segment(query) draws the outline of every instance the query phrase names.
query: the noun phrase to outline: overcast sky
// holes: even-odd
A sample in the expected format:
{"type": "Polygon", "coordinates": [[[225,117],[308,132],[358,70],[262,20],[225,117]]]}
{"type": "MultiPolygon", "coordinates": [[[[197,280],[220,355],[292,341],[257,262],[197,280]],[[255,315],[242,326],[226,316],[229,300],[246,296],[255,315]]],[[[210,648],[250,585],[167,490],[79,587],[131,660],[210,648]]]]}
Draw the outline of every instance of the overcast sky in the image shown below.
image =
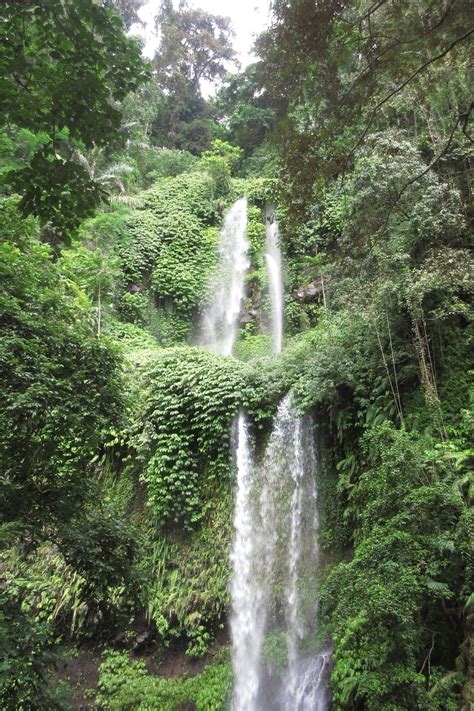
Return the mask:
{"type": "MultiPolygon", "coordinates": [[[[255,37],[263,30],[268,21],[270,0],[237,0],[233,2],[228,0],[189,0],[189,5],[196,8],[200,8],[213,14],[230,17],[235,32],[234,45],[243,68],[256,59],[250,51],[255,37]]],[[[145,55],[151,59],[158,44],[156,35],[154,31],[154,18],[157,13],[161,0],[150,0],[140,9],[139,14],[146,26],[144,30],[137,27],[132,28],[134,33],[139,32],[145,39],[145,55]]]]}

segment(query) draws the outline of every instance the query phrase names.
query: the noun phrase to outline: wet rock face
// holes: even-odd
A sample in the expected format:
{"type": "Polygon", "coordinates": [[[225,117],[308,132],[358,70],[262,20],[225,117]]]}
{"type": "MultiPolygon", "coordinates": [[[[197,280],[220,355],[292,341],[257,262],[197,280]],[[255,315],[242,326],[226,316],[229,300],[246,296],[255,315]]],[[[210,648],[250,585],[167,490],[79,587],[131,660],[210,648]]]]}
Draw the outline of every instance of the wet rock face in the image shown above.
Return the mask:
{"type": "Polygon", "coordinates": [[[323,290],[321,278],[319,277],[307,285],[301,288],[294,294],[294,298],[298,300],[306,302],[315,300],[315,298],[322,294],[323,290]]]}
{"type": "Polygon", "coordinates": [[[136,635],[133,648],[135,652],[136,651],[141,650],[149,644],[152,640],[152,634],[146,630],[136,635]]]}

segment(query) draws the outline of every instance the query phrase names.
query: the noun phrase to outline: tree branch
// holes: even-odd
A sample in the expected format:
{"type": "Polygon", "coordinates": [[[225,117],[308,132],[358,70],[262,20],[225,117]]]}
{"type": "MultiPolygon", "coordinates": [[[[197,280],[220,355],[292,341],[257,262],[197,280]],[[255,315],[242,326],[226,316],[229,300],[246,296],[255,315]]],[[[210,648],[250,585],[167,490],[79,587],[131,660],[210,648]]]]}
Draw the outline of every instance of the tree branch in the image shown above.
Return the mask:
{"type": "Polygon", "coordinates": [[[445,50],[426,61],[423,64],[395,89],[393,90],[377,103],[370,113],[367,123],[361,135],[355,144],[349,152],[347,158],[349,158],[357,149],[361,145],[371,126],[379,109],[397,94],[401,91],[429,66],[433,63],[443,58],[457,45],[474,33],[474,29],[471,29],[461,36],[455,39],[445,50]]]}
{"type": "MultiPolygon", "coordinates": [[[[393,41],[382,49],[380,52],[371,62],[368,58],[366,65],[353,82],[342,99],[344,103],[351,94],[356,85],[363,79],[368,76],[373,69],[383,58],[387,53],[395,49],[411,44],[429,36],[443,24],[451,11],[456,0],[450,0],[450,1],[440,18],[424,32],[408,39],[393,41]]],[[[360,25],[367,15],[367,14],[361,18],[360,25]]]]}
{"type": "Polygon", "coordinates": [[[428,663],[428,676],[430,676],[431,669],[430,668],[430,661],[431,655],[434,649],[435,643],[435,637],[437,633],[435,630],[432,634],[431,646],[425,659],[419,671],[420,675],[422,673],[427,663],[428,663]]]}
{"type": "Polygon", "coordinates": [[[459,115],[453,127],[445,145],[441,151],[428,165],[424,170],[405,183],[405,184],[397,194],[394,199],[388,211],[386,219],[382,228],[382,233],[386,229],[391,215],[395,207],[405,191],[412,185],[426,175],[439,161],[447,152],[453,140],[456,131],[462,120],[467,127],[467,122],[470,114],[474,108],[474,102],[472,102],[467,114],[459,115]]]}
{"type": "Polygon", "coordinates": [[[24,84],[22,80],[14,73],[12,75],[16,83],[23,89],[27,92],[31,94],[32,92],[26,84],[24,84]]]}
{"type": "MultiPolygon", "coordinates": [[[[357,23],[360,27],[361,26],[364,20],[368,19],[381,7],[386,4],[388,0],[379,0],[379,1],[373,4],[367,11],[367,12],[358,19],[357,23]]],[[[356,24],[351,25],[354,27],[355,25],[356,24]]]]}

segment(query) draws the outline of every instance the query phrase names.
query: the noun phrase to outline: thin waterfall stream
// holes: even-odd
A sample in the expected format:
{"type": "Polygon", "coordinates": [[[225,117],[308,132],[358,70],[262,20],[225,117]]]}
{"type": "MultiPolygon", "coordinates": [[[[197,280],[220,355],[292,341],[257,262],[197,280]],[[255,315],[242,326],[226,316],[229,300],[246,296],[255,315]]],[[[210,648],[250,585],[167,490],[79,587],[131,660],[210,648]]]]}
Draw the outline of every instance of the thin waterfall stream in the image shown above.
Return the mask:
{"type": "Polygon", "coordinates": [[[222,355],[231,355],[233,350],[244,291],[244,278],[250,264],[248,253],[249,245],[246,234],[247,224],[247,198],[241,197],[226,214],[223,226],[220,232],[218,252],[218,265],[209,287],[209,302],[203,313],[201,328],[201,344],[222,355]]]}
{"type": "Polygon", "coordinates": [[[231,632],[233,643],[233,662],[235,673],[235,695],[240,699],[241,708],[252,709],[259,688],[260,655],[263,636],[263,627],[261,615],[261,601],[255,590],[254,579],[255,572],[254,568],[257,542],[253,534],[252,497],[254,485],[254,464],[252,460],[251,447],[247,419],[244,413],[240,413],[237,423],[237,436],[236,459],[238,477],[234,519],[235,537],[231,557],[232,568],[234,572],[231,583],[231,593],[233,614],[231,620],[231,632]]]}
{"type": "Polygon", "coordinates": [[[277,221],[275,208],[272,206],[267,208],[266,215],[266,250],[265,257],[268,279],[271,304],[271,324],[273,347],[273,351],[277,353],[281,352],[283,335],[283,292],[282,269],[280,243],[279,226],[277,221]]]}

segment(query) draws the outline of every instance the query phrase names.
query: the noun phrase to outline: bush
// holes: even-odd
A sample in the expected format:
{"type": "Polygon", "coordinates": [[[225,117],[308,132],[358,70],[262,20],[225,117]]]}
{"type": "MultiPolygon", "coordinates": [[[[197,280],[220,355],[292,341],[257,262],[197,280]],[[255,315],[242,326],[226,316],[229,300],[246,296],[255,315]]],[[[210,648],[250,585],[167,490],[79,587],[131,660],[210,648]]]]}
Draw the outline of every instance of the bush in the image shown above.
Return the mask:
{"type": "Polygon", "coordinates": [[[229,698],[231,678],[229,664],[222,662],[208,666],[201,674],[190,678],[167,679],[148,675],[143,660],[131,660],[127,654],[112,652],[106,657],[99,670],[98,694],[96,701],[99,708],[108,711],[176,711],[187,703],[194,703],[197,711],[223,711],[229,698]]]}
{"type": "Polygon", "coordinates": [[[239,363],[230,358],[216,356],[203,350],[182,348],[163,351],[155,367],[149,374],[149,388],[139,424],[141,433],[135,438],[139,456],[144,462],[142,478],[147,484],[149,508],[161,526],[178,523],[188,528],[201,519],[203,512],[203,494],[206,482],[213,481],[218,484],[220,479],[227,474],[229,461],[230,425],[242,400],[242,370],[239,363]]]}
{"type": "Polygon", "coordinates": [[[0,594],[0,655],[1,659],[0,670],[0,705],[6,711],[18,711],[22,709],[65,709],[60,687],[53,689],[48,683],[48,677],[53,663],[57,657],[52,650],[55,639],[50,627],[47,623],[32,620],[23,613],[20,602],[2,590],[0,594]]]}
{"type": "Polygon", "coordinates": [[[130,292],[122,292],[119,298],[117,305],[117,312],[119,316],[123,321],[140,326],[145,326],[148,320],[149,296],[148,291],[130,292]]]}
{"type": "Polygon", "coordinates": [[[440,603],[448,601],[455,595],[453,574],[462,563],[454,544],[462,500],[436,461],[429,458],[429,442],[385,424],[370,429],[363,440],[367,467],[352,490],[351,498],[357,512],[356,546],[353,560],[338,564],[329,575],[321,590],[321,602],[324,613],[328,616],[335,647],[332,679],[335,702],[342,707],[361,703],[370,711],[414,708],[437,709],[436,686],[430,676],[430,667],[421,664],[431,644],[432,664],[444,658],[444,646],[453,644],[440,603]],[[443,630],[441,646],[436,634],[428,630],[443,630]],[[425,694],[425,685],[432,688],[431,697],[425,694]]]}

